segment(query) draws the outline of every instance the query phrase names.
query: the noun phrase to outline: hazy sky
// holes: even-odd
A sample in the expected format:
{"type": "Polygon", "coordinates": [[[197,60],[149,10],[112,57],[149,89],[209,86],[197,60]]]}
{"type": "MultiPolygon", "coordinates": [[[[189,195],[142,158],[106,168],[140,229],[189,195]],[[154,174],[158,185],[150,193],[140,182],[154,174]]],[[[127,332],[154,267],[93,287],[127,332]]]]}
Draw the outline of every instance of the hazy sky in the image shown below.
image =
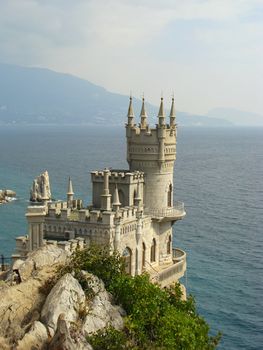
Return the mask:
{"type": "Polygon", "coordinates": [[[128,94],[131,90],[134,96],[140,97],[143,91],[147,100],[157,105],[162,91],[165,98],[169,100],[174,90],[178,109],[189,112],[204,113],[215,107],[231,107],[262,114],[263,108],[263,0],[38,0],[0,0],[0,61],[29,66],[47,67],[58,71],[70,73],[87,79],[112,91],[128,94]]]}

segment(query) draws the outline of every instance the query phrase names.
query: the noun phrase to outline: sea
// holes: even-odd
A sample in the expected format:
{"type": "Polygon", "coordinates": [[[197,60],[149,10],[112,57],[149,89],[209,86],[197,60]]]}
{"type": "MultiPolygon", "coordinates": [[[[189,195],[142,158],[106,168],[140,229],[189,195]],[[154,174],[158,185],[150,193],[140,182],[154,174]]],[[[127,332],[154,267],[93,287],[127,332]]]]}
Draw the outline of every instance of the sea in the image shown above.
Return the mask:
{"type": "MultiPolygon", "coordinates": [[[[209,323],[212,336],[219,331],[223,334],[218,349],[235,350],[263,350],[263,128],[233,127],[222,128],[186,127],[178,127],[177,156],[174,174],[174,200],[183,201],[187,212],[186,217],[174,225],[174,246],[187,251],[187,274],[181,281],[186,285],[188,294],[192,294],[196,300],[198,311],[209,323]]],[[[52,196],[57,199],[66,199],[68,176],[71,176],[76,197],[82,198],[86,204],[91,203],[91,190],[90,171],[107,167],[120,168],[127,168],[126,157],[125,130],[121,127],[57,126],[23,126],[11,125],[0,127],[0,188],[7,188],[17,191],[17,200],[0,206],[0,253],[9,256],[13,253],[15,245],[15,237],[27,233],[25,211],[28,204],[30,187],[34,178],[44,171],[48,169],[51,183],[52,196]]]]}

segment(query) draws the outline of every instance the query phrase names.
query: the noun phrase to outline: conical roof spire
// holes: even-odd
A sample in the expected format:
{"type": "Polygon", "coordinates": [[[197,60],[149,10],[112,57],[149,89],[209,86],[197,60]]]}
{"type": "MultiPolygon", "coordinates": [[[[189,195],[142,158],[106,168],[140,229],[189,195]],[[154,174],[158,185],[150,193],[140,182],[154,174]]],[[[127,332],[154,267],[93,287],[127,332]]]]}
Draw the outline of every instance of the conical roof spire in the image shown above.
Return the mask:
{"type": "Polygon", "coordinates": [[[115,189],[113,197],[113,206],[120,206],[121,204],[119,200],[119,195],[117,185],[116,183],[115,188],[115,189]]]}
{"type": "Polygon", "coordinates": [[[119,195],[118,191],[117,184],[115,185],[115,189],[113,197],[113,202],[112,204],[115,211],[118,212],[119,208],[121,204],[119,200],[119,195]]]}
{"type": "Polygon", "coordinates": [[[142,104],[140,116],[141,120],[141,128],[144,128],[142,129],[146,128],[147,124],[147,114],[145,108],[145,100],[143,96],[142,100],[142,104]]]}
{"type": "Polygon", "coordinates": [[[130,117],[134,117],[134,114],[132,102],[132,96],[130,96],[130,100],[128,110],[127,116],[130,117]]]}
{"type": "Polygon", "coordinates": [[[172,97],[172,101],[170,113],[170,117],[175,117],[175,112],[174,101],[174,97],[172,97]]]}
{"type": "Polygon", "coordinates": [[[163,102],[163,97],[161,97],[161,101],[159,109],[158,117],[165,117],[164,109],[163,102]]]}
{"type": "Polygon", "coordinates": [[[176,116],[175,111],[174,101],[174,97],[172,97],[172,101],[170,113],[170,126],[173,127],[175,126],[175,120],[176,116]]]}
{"type": "Polygon", "coordinates": [[[160,126],[163,125],[161,126],[165,125],[165,115],[163,101],[163,97],[161,97],[161,102],[160,104],[158,116],[159,120],[159,124],[160,126]]]}
{"type": "Polygon", "coordinates": [[[74,194],[73,189],[71,178],[69,176],[68,185],[68,190],[67,194],[69,195],[73,195],[74,194]]]}

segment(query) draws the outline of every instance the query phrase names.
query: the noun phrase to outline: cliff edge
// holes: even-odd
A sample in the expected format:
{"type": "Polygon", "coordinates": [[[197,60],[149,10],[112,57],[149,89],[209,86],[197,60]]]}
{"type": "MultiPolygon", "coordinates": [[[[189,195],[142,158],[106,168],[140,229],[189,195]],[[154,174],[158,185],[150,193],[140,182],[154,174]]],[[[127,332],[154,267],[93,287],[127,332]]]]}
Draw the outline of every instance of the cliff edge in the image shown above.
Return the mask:
{"type": "Polygon", "coordinates": [[[88,296],[76,278],[71,273],[67,273],[59,278],[56,271],[60,265],[64,265],[71,254],[53,245],[47,245],[31,253],[25,261],[19,260],[15,262],[13,269],[0,275],[0,349],[9,349],[25,350],[34,349],[65,349],[69,350],[82,349],[92,349],[91,345],[86,341],[86,337],[101,329],[110,326],[120,330],[123,326],[122,314],[123,310],[119,307],[111,304],[111,296],[105,289],[103,282],[95,276],[84,271],[80,272],[85,285],[89,290],[88,296]]]}

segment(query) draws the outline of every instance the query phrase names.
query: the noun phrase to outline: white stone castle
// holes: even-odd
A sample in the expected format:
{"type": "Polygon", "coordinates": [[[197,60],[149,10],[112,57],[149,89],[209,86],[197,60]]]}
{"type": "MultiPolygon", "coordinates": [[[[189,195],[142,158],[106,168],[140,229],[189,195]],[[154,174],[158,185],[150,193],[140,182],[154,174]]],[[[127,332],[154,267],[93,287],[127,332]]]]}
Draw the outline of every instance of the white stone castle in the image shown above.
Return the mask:
{"type": "Polygon", "coordinates": [[[176,281],[183,276],[186,269],[186,254],[182,250],[172,247],[173,237],[172,227],[175,222],[182,219],[185,215],[184,205],[180,202],[173,203],[174,192],[173,179],[174,164],[176,157],[176,143],[177,129],[174,102],[173,98],[168,124],[167,125],[162,97],[158,115],[158,123],[154,129],[149,127],[143,98],[140,116],[140,124],[136,126],[131,97],[130,100],[126,128],[128,170],[119,170],[105,169],[101,171],[91,171],[92,191],[92,204],[86,208],[82,208],[82,200],[75,200],[71,178],[68,184],[67,201],[50,201],[50,194],[42,195],[42,205],[32,205],[28,207],[26,215],[28,222],[28,235],[16,238],[16,252],[14,259],[24,256],[29,252],[45,244],[56,244],[64,249],[73,250],[78,246],[89,245],[94,243],[108,246],[112,251],[116,250],[125,258],[126,266],[126,271],[132,275],[142,274],[145,270],[164,287],[176,281]]]}

